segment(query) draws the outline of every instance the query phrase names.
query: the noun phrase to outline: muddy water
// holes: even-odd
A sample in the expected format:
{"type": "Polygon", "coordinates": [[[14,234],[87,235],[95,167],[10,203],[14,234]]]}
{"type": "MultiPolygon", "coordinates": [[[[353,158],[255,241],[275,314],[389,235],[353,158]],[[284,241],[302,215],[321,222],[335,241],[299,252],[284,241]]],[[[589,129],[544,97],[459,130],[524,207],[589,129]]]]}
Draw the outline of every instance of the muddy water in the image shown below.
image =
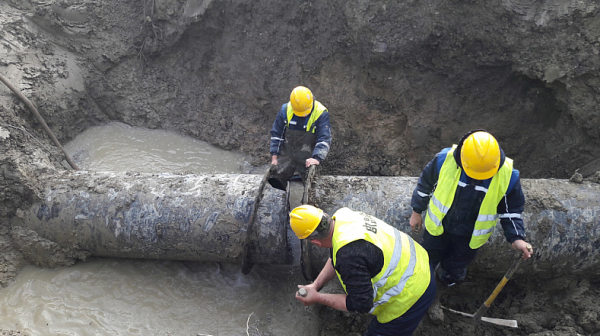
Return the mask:
{"type": "Polygon", "coordinates": [[[149,130],[115,122],[104,126],[92,127],[80,134],[72,141],[64,146],[66,150],[81,169],[101,171],[173,172],[212,173],[240,173],[247,169],[247,157],[239,153],[235,153],[220,149],[203,142],[168,131],[162,130],[149,130]]]}
{"type": "MultiPolygon", "coordinates": [[[[94,258],[68,268],[56,270],[27,266],[10,286],[0,291],[0,329],[24,330],[32,335],[291,335],[316,335],[319,328],[314,307],[305,308],[293,298],[297,283],[305,283],[297,266],[256,265],[248,276],[240,273],[241,265],[231,264],[94,258]]],[[[134,128],[120,124],[111,124],[106,126],[90,129],[65,146],[81,169],[101,168],[107,170],[138,170],[148,172],[173,172],[177,171],[208,172],[239,172],[245,159],[243,155],[219,150],[203,143],[167,132],[134,128]]]]}

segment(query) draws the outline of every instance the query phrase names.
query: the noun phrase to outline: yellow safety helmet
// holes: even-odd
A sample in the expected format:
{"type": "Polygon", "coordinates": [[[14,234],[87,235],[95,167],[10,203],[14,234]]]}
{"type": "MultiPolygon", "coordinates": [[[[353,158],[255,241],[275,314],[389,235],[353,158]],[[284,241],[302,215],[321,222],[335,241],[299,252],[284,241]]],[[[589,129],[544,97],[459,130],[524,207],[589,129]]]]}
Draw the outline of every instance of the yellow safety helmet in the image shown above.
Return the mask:
{"type": "Polygon", "coordinates": [[[292,108],[294,114],[300,117],[304,117],[308,115],[312,111],[314,100],[312,92],[307,88],[303,86],[297,86],[292,92],[290,96],[290,101],[292,108]]]}
{"type": "Polygon", "coordinates": [[[322,210],[310,205],[302,205],[293,209],[290,214],[290,225],[292,229],[298,237],[300,239],[304,239],[311,235],[318,226],[322,218],[323,214],[322,210]]]}
{"type": "Polygon", "coordinates": [[[466,174],[473,179],[482,180],[488,179],[494,176],[499,169],[501,157],[500,148],[496,139],[489,133],[482,131],[477,131],[468,136],[464,141],[461,150],[461,163],[466,174]]]}

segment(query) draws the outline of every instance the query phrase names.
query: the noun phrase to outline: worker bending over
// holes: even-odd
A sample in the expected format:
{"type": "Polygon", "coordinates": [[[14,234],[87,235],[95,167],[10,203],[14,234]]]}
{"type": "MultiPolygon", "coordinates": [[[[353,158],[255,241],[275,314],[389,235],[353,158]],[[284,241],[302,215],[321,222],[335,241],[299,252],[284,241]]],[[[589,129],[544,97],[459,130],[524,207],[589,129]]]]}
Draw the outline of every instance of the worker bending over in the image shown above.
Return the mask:
{"type": "Polygon", "coordinates": [[[332,217],[312,205],[303,205],[291,210],[290,223],[292,229],[300,239],[307,239],[316,246],[331,249],[331,255],[317,278],[313,283],[306,286],[298,285],[307,291],[307,295],[303,297],[297,293],[295,297],[306,306],[318,303],[340,310],[375,314],[364,336],[383,335],[411,335],[423,318],[434,299],[436,289],[435,280],[431,271],[427,252],[408,235],[372,216],[341,207],[332,217]],[[318,291],[337,274],[346,294],[325,294],[318,291]]]}
{"type": "Polygon", "coordinates": [[[326,158],[330,148],[332,139],[329,113],[326,107],[314,99],[312,92],[307,87],[299,86],[292,91],[289,103],[283,104],[276,117],[271,130],[271,140],[270,144],[271,164],[277,168],[269,180],[272,186],[285,190],[288,182],[296,170],[305,181],[307,173],[307,168],[313,165],[319,165],[326,158]]]}

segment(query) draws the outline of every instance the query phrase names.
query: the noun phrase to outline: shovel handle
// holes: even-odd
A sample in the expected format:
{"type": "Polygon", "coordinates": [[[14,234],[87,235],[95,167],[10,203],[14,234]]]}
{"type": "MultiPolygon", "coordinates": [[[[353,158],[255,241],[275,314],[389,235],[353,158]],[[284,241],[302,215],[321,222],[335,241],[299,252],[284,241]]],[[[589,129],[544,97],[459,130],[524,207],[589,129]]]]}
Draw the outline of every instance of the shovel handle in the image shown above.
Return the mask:
{"type": "MultiPolygon", "coordinates": [[[[487,310],[508,281],[512,276],[522,261],[524,259],[520,255],[513,263],[502,279],[488,298],[480,307],[477,311],[473,316],[474,319],[479,321],[483,315],[487,310]]],[[[532,249],[531,244],[527,244],[527,248],[530,252],[532,249]]]]}

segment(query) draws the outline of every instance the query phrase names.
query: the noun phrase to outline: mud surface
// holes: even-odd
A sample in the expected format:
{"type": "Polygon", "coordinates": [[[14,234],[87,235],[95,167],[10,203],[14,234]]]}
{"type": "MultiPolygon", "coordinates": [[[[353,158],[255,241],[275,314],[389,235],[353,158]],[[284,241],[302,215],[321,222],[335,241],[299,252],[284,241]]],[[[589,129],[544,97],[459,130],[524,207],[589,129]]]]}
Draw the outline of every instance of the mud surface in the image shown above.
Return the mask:
{"type": "MultiPolygon", "coordinates": [[[[483,127],[494,134],[526,178],[568,178],[580,167],[580,179],[599,181],[600,125],[596,98],[600,88],[600,4],[574,0],[369,1],[287,2],[267,0],[222,1],[200,0],[45,0],[0,0],[0,73],[32,101],[62,144],[89,127],[117,120],[133,126],[173,130],[227,149],[236,149],[254,156],[255,165],[268,163],[268,134],[278,107],[286,101],[293,86],[307,85],[331,112],[334,141],[329,159],[321,166],[323,175],[393,175],[416,176],[437,151],[457,141],[466,130],[483,127]]],[[[0,86],[0,284],[6,286],[22,266],[41,254],[52,256],[50,266],[67,265],[73,261],[67,251],[60,251],[51,243],[10,227],[7,220],[44,193],[38,175],[69,169],[60,151],[53,145],[29,109],[5,87],[0,86]]],[[[534,276],[511,280],[490,309],[489,316],[519,319],[522,326],[517,332],[486,325],[471,325],[455,316],[446,315],[446,323],[437,326],[426,320],[419,329],[418,335],[463,334],[492,335],[596,335],[600,334],[599,278],[562,277],[537,283],[534,276]]],[[[472,284],[450,290],[442,301],[453,308],[473,313],[496,284],[473,275],[472,284]]],[[[358,334],[367,318],[322,309],[326,321],[322,335],[358,334]]]]}

